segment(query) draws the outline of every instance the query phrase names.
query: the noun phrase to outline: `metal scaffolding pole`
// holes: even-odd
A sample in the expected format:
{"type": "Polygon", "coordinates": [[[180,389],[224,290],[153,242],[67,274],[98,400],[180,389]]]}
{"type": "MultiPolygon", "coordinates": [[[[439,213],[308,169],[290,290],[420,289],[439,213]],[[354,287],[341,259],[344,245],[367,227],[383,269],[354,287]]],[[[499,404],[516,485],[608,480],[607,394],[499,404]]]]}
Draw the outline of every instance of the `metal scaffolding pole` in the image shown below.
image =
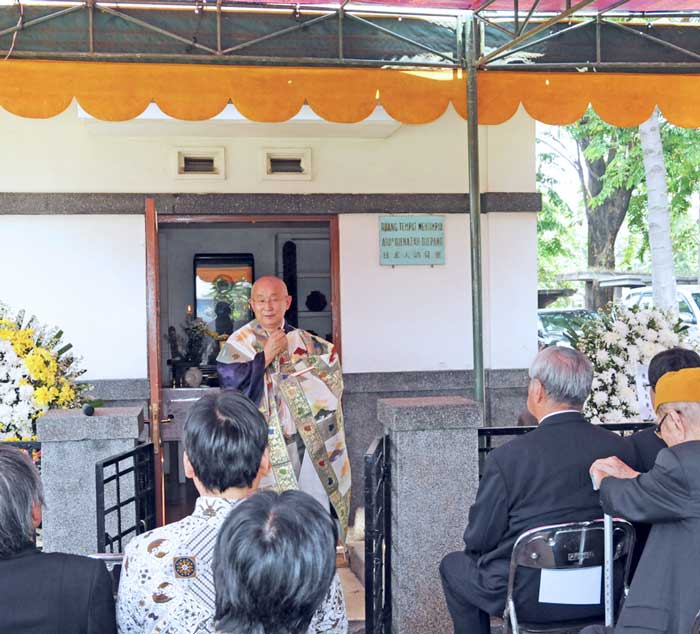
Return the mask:
{"type": "Polygon", "coordinates": [[[474,12],[468,12],[465,23],[465,58],[467,93],[467,127],[469,186],[469,208],[471,251],[472,322],[474,384],[474,399],[484,404],[483,318],[482,301],[481,225],[478,130],[477,73],[477,61],[479,54],[477,43],[478,32],[474,12]]]}

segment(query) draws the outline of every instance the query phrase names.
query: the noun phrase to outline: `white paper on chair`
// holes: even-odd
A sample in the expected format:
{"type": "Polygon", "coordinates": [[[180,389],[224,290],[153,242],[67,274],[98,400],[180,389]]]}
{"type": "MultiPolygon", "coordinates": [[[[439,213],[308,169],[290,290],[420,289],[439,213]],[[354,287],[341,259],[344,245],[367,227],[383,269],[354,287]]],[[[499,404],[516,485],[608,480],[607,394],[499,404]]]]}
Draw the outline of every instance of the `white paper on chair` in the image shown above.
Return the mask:
{"type": "Polygon", "coordinates": [[[586,568],[554,569],[543,569],[541,572],[539,594],[539,603],[590,605],[598,605],[601,601],[602,566],[595,566],[586,568]]]}

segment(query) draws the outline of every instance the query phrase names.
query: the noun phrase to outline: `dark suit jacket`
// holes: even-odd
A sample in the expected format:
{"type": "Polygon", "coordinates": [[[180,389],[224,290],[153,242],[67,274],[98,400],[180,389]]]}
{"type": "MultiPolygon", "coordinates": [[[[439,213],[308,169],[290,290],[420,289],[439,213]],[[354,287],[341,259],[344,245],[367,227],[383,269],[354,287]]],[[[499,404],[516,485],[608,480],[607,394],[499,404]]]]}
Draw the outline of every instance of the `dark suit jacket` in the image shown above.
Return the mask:
{"type": "Polygon", "coordinates": [[[116,634],[116,621],[111,579],[103,562],[80,556],[56,553],[42,553],[31,547],[10,558],[0,560],[0,632],[10,634],[116,634]]]}
{"type": "MultiPolygon", "coordinates": [[[[667,446],[664,441],[655,434],[655,426],[632,434],[624,439],[632,446],[635,453],[635,464],[630,465],[638,471],[645,473],[653,469],[658,453],[667,446]]],[[[648,523],[635,523],[635,545],[630,574],[633,579],[652,527],[648,523]]]]}
{"type": "Polygon", "coordinates": [[[659,454],[652,470],[633,479],[605,478],[601,484],[600,500],[604,510],[608,513],[620,515],[631,521],[649,523],[653,526],[626,601],[615,630],[616,634],[650,634],[657,632],[685,634],[689,632],[693,618],[700,608],[700,488],[700,441],[692,441],[664,449],[659,454]]]}
{"type": "Polygon", "coordinates": [[[650,471],[654,465],[658,454],[666,445],[663,440],[656,435],[655,431],[655,427],[651,427],[635,433],[627,437],[626,441],[631,444],[635,453],[635,467],[637,471],[644,472],[650,471]]]}
{"type": "MultiPolygon", "coordinates": [[[[481,585],[493,590],[493,609],[497,610],[505,598],[509,562],[514,542],[523,531],[542,525],[596,519],[602,516],[597,492],[593,490],[589,472],[590,466],[596,459],[615,455],[629,464],[634,464],[632,447],[616,434],[590,424],[578,412],[557,414],[547,418],[534,430],[494,450],[488,455],[476,499],[469,513],[469,523],[464,535],[465,551],[474,558],[481,577],[481,585]]],[[[536,598],[539,583],[530,579],[528,595],[536,598]]]]}

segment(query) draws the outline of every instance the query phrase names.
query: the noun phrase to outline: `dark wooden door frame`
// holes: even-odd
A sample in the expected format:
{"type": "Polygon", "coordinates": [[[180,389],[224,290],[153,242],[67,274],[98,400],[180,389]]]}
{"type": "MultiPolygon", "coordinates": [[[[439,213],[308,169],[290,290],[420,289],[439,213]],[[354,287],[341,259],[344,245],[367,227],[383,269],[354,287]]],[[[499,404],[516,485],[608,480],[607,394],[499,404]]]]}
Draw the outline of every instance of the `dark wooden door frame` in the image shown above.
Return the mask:
{"type": "Polygon", "coordinates": [[[162,444],[160,434],[160,427],[162,407],[162,389],[160,339],[160,294],[158,224],[157,212],[153,198],[146,198],[145,203],[146,281],[147,309],[147,343],[148,375],[150,388],[149,425],[154,451],[155,491],[156,505],[156,524],[161,527],[165,520],[165,507],[163,461],[162,444]]]}

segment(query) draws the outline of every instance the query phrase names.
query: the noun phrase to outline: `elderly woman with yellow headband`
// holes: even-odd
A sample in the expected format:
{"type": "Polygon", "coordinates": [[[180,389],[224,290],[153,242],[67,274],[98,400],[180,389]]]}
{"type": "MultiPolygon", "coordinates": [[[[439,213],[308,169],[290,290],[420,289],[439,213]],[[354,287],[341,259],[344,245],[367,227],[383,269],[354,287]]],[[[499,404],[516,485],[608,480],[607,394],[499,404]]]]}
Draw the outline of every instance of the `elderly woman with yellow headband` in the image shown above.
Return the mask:
{"type": "MultiPolygon", "coordinates": [[[[600,488],[600,502],[605,512],[631,521],[653,524],[652,529],[615,630],[615,634],[651,634],[655,632],[687,634],[700,607],[700,368],[688,368],[665,374],[657,383],[655,403],[657,422],[657,432],[669,447],[659,452],[653,468],[647,473],[639,474],[617,458],[598,459],[591,467],[591,475],[600,488]]],[[[597,628],[586,628],[585,632],[594,632],[597,628]]]]}

